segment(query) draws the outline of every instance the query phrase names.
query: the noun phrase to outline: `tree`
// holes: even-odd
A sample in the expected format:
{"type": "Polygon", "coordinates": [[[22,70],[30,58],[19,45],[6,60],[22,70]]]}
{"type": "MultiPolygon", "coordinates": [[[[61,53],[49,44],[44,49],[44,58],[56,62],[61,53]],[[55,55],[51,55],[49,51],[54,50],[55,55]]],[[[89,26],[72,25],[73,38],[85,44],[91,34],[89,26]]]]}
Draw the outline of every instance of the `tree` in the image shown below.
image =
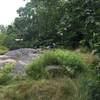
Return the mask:
{"type": "Polygon", "coordinates": [[[22,7],[17,11],[19,15],[19,17],[15,19],[15,20],[14,24],[17,29],[17,34],[21,34],[19,35],[24,38],[25,41],[29,40],[30,41],[34,41],[34,45],[36,41],[36,46],[38,42],[39,44],[40,45],[50,45],[54,43],[58,45],[62,45],[66,46],[77,47],[79,46],[81,40],[84,40],[84,45],[88,47],[93,49],[94,33],[97,34],[99,33],[100,21],[99,23],[100,17],[99,18],[100,12],[99,8],[100,0],[59,0],[31,0],[31,1],[27,3],[25,7],[22,7]]]}
{"type": "Polygon", "coordinates": [[[7,29],[4,25],[0,25],[0,33],[6,33],[7,29]]]}
{"type": "Polygon", "coordinates": [[[60,17],[63,15],[61,15],[62,13],[62,9],[61,9],[64,3],[64,1],[56,0],[57,1],[51,0],[37,0],[35,1],[33,0],[25,5],[27,6],[23,8],[22,7],[17,11],[19,15],[19,18],[16,18],[15,22],[15,26],[19,29],[20,32],[18,33],[22,33],[24,37],[25,40],[31,40],[33,37],[35,40],[36,36],[41,42],[41,44],[50,44],[53,42],[59,41],[60,39],[59,40],[57,39],[61,37],[57,34],[57,27],[56,29],[57,24],[59,24],[60,17]],[[51,43],[47,42],[49,39],[51,42],[51,43]]]}

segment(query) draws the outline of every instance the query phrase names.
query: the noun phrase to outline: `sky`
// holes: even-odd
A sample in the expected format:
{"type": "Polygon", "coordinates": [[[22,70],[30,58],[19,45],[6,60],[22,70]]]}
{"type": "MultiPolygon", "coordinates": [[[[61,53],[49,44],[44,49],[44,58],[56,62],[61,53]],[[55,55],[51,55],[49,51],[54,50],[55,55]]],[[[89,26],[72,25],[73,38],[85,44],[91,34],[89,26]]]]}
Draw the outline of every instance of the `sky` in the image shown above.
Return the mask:
{"type": "Polygon", "coordinates": [[[26,2],[22,0],[0,0],[0,25],[3,24],[4,25],[8,25],[12,23],[14,20],[16,16],[17,18],[18,14],[17,15],[16,10],[20,7],[26,6],[25,5],[27,1],[27,0],[26,1],[26,2]]]}

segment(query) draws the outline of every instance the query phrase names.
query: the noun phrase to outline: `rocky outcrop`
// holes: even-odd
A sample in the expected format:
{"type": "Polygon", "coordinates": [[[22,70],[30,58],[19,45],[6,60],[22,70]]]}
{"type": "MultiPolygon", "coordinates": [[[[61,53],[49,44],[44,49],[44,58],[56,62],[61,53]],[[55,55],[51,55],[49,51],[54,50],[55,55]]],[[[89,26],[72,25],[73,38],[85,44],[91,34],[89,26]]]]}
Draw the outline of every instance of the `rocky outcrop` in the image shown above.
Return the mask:
{"type": "Polygon", "coordinates": [[[43,51],[40,49],[35,49],[25,48],[21,48],[23,49],[19,49],[11,51],[10,51],[4,55],[0,55],[0,68],[3,68],[6,63],[15,63],[14,71],[12,71],[16,74],[20,74],[25,73],[25,66],[28,64],[37,57],[39,56],[39,54],[43,51]]]}

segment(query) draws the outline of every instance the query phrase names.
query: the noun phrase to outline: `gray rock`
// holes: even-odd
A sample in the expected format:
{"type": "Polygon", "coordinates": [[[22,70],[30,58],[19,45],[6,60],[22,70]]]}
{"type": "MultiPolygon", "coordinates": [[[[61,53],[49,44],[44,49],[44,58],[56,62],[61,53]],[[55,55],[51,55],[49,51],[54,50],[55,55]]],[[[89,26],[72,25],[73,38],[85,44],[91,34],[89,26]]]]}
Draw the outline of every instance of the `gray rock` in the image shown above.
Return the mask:
{"type": "Polygon", "coordinates": [[[26,48],[23,48],[19,49],[10,51],[4,55],[0,55],[0,68],[1,68],[7,63],[15,63],[15,67],[13,71],[14,74],[24,74],[25,72],[25,66],[28,64],[37,57],[38,57],[41,52],[41,49],[36,49],[26,48]]]}

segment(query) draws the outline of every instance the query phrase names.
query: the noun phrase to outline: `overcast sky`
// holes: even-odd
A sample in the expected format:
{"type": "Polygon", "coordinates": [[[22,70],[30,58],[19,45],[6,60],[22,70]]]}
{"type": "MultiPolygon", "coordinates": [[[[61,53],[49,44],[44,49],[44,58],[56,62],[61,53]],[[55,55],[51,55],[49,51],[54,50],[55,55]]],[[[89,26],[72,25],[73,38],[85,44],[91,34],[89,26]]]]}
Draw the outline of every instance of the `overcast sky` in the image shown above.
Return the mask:
{"type": "Polygon", "coordinates": [[[13,22],[15,17],[18,16],[16,12],[16,10],[20,7],[25,6],[25,3],[27,3],[22,0],[0,0],[0,24],[7,25],[13,22]]]}

